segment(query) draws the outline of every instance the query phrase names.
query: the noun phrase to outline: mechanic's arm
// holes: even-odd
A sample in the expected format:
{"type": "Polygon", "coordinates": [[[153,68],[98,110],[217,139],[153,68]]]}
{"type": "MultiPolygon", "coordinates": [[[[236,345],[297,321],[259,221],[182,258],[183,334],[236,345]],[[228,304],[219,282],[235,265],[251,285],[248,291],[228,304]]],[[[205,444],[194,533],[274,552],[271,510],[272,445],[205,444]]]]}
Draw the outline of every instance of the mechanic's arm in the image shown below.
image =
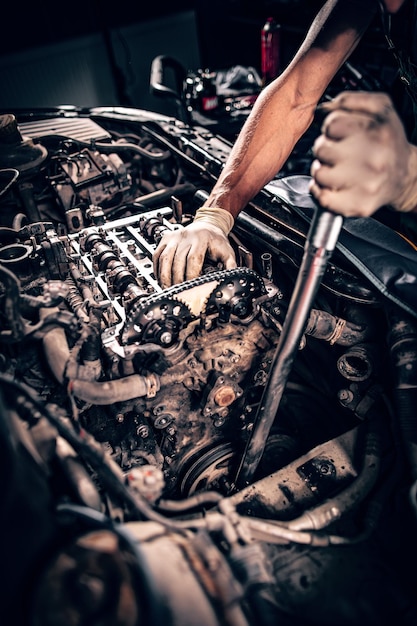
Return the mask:
{"type": "Polygon", "coordinates": [[[417,211],[417,147],[408,142],[403,125],[388,95],[383,93],[353,92],[343,92],[328,105],[329,113],[322,124],[322,133],[316,140],[313,147],[315,158],[310,169],[313,179],[310,189],[312,193],[322,206],[347,217],[354,216],[368,217],[384,205],[389,205],[401,212],[417,211]]]}
{"type": "Polygon", "coordinates": [[[237,215],[268,181],[276,175],[290,155],[296,143],[313,121],[316,106],[331,80],[356,46],[375,13],[377,3],[373,0],[328,0],[315,19],[302,45],[285,71],[260,94],[235,143],[225,165],[204,206],[197,211],[195,221],[184,229],[165,233],[154,254],[154,271],[163,287],[199,276],[206,255],[215,262],[221,261],[226,268],[234,267],[236,263],[233,251],[227,238],[237,215]]]}

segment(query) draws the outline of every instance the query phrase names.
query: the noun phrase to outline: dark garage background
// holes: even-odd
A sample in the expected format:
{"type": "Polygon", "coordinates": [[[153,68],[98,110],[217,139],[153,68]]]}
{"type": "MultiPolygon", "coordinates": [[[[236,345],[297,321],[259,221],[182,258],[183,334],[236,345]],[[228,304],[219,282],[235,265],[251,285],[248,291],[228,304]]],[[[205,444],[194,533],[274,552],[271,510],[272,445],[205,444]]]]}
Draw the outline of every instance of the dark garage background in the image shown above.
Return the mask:
{"type": "MultiPolygon", "coordinates": [[[[23,6],[9,2],[2,7],[2,36],[0,40],[0,109],[12,111],[21,108],[53,107],[68,104],[82,107],[123,105],[166,112],[167,103],[149,93],[149,76],[152,59],[159,54],[173,56],[187,69],[193,71],[199,68],[222,69],[238,64],[254,66],[260,72],[260,31],[267,17],[273,15],[281,25],[281,63],[286,64],[294,53],[315,13],[323,5],[323,0],[257,0],[211,0],[164,2],[157,0],[146,2],[85,0],[81,3],[64,4],[47,0],[38,0],[23,6]]],[[[382,40],[376,30],[370,32],[357,54],[360,63],[365,59],[368,66],[373,64],[379,76],[385,66],[382,40]]]]}

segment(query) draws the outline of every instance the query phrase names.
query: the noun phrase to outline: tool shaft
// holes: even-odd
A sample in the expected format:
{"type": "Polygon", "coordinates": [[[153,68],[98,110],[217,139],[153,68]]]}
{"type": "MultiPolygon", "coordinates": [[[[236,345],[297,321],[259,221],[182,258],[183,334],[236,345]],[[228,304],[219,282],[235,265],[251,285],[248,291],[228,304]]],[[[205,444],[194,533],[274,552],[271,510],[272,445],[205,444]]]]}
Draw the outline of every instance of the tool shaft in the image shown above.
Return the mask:
{"type": "Polygon", "coordinates": [[[238,489],[248,486],[258,466],[266,445],[266,441],[278,410],[281,399],[299,347],[305,326],[329,259],[336,245],[343,222],[343,217],[317,207],[305,244],[303,256],[277,348],[271,367],[269,375],[255,419],[254,425],[238,470],[234,486],[238,489]]]}

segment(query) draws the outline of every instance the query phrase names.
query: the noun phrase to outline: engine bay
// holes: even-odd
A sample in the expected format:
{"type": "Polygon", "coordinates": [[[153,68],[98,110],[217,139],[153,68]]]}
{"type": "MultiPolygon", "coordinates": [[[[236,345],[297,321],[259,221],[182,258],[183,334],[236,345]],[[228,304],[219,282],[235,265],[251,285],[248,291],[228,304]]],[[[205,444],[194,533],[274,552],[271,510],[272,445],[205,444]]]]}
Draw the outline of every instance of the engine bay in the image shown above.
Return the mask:
{"type": "MultiPolygon", "coordinates": [[[[148,111],[105,107],[87,110],[65,107],[47,111],[7,113],[0,116],[0,317],[4,527],[2,546],[10,574],[1,594],[8,624],[156,624],[188,626],[272,624],[379,625],[416,623],[415,529],[417,472],[415,406],[417,383],[417,309],[388,285],[385,291],[343,243],[331,256],[311,310],[279,406],[265,438],[260,427],[268,385],[304,251],[314,207],[308,194],[307,152],[292,154],[287,167],[240,214],[230,237],[239,264],[231,271],[207,262],[200,277],[163,290],[153,274],[152,255],[164,231],[185,228],[207,196],[228,155],[232,144],[206,129],[148,111]],[[241,485],[235,480],[250,441],[257,450],[255,469],[241,485]]],[[[409,245],[393,231],[386,240],[393,256],[409,245]]],[[[411,260],[398,282],[414,284],[413,250],[405,249],[411,260]]]]}

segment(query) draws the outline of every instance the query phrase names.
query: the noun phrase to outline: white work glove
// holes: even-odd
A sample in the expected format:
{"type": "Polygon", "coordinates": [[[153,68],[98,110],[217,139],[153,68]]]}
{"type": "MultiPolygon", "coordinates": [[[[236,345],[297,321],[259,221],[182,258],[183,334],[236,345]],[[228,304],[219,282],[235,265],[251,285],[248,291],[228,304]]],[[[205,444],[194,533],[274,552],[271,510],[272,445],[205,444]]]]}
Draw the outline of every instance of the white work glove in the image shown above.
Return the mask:
{"type": "Polygon", "coordinates": [[[396,210],[404,212],[410,211],[417,207],[417,147],[410,144],[407,140],[403,124],[395,111],[391,100],[386,94],[365,92],[343,92],[330,102],[324,104],[323,108],[330,111],[323,123],[320,136],[316,140],[313,146],[314,160],[311,167],[312,182],[309,188],[322,207],[346,216],[368,217],[383,206],[390,205],[396,210]]]}
{"type": "Polygon", "coordinates": [[[201,207],[197,211],[193,222],[184,228],[179,230],[165,232],[153,255],[154,272],[160,285],[165,288],[178,283],[195,278],[200,275],[205,259],[222,263],[224,269],[231,269],[237,266],[234,252],[228,240],[228,235],[234,224],[233,216],[225,210],[217,207],[201,207]]]}

